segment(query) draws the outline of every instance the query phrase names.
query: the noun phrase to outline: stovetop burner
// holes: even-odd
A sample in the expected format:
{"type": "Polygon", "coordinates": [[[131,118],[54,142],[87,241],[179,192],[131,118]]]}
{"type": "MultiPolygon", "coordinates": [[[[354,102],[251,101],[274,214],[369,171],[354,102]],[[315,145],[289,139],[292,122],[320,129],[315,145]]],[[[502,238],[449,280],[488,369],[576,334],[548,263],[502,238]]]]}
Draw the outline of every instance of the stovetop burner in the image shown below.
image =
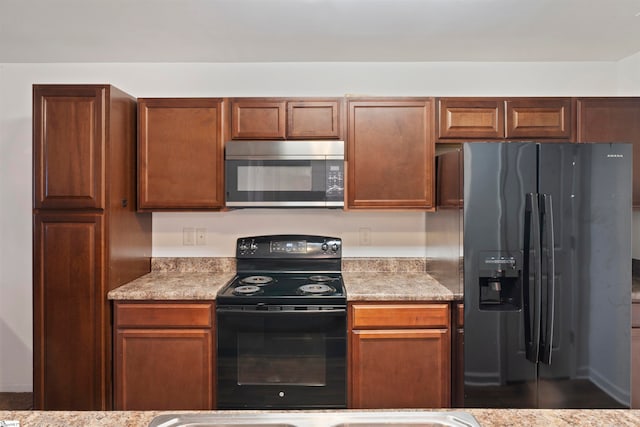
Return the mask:
{"type": "Polygon", "coordinates": [[[270,284],[275,280],[272,277],[268,276],[249,276],[241,279],[240,282],[249,285],[253,285],[262,286],[270,284]]]}
{"type": "Polygon", "coordinates": [[[258,286],[252,285],[240,285],[242,286],[238,286],[233,289],[233,294],[238,295],[242,295],[246,296],[251,295],[256,295],[262,293],[262,289],[258,286]]]}
{"type": "Polygon", "coordinates": [[[310,283],[312,284],[301,285],[297,290],[298,295],[330,295],[336,292],[336,289],[331,286],[325,284],[319,283],[310,283]]]}
{"type": "Polygon", "coordinates": [[[309,279],[310,280],[314,282],[330,282],[336,280],[336,279],[337,278],[324,275],[312,275],[314,276],[310,276],[309,279]]]}

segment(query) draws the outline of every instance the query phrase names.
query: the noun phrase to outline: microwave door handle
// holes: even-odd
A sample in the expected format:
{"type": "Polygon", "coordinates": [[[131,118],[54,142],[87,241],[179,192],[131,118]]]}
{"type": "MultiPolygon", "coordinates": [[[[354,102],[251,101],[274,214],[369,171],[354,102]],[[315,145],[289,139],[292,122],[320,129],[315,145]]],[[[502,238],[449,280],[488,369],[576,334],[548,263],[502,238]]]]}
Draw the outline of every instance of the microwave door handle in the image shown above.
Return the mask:
{"type": "Polygon", "coordinates": [[[545,194],[541,196],[541,216],[543,220],[543,229],[546,245],[546,286],[545,331],[544,335],[541,339],[541,353],[540,362],[550,365],[553,342],[554,319],[555,297],[555,257],[554,250],[555,244],[554,239],[553,216],[553,211],[551,195],[545,194]]]}
{"type": "Polygon", "coordinates": [[[524,227],[523,246],[523,305],[525,345],[525,354],[527,359],[533,363],[538,363],[540,335],[540,311],[541,307],[540,296],[540,275],[541,271],[540,264],[540,232],[538,200],[537,194],[531,193],[526,193],[525,198],[524,227]],[[532,242],[533,244],[533,270],[534,274],[533,289],[531,289],[531,260],[532,242]],[[531,295],[533,292],[533,307],[531,305],[531,295]],[[530,313],[533,308],[533,319],[530,313]]]}

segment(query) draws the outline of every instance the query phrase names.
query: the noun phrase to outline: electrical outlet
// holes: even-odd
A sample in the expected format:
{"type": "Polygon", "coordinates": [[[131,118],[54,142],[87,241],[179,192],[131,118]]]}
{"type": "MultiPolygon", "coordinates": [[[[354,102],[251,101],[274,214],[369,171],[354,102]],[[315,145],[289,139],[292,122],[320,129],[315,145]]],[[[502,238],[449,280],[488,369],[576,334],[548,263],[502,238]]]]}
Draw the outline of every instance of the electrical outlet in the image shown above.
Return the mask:
{"type": "Polygon", "coordinates": [[[371,244],[371,229],[367,227],[361,227],[359,230],[359,245],[362,246],[370,246],[371,244]]]}
{"type": "Polygon", "coordinates": [[[188,246],[190,246],[195,245],[196,235],[195,228],[186,227],[184,228],[183,229],[183,245],[188,246]]]}
{"type": "Polygon", "coordinates": [[[206,245],[206,228],[197,228],[196,231],[196,245],[206,245]]]}

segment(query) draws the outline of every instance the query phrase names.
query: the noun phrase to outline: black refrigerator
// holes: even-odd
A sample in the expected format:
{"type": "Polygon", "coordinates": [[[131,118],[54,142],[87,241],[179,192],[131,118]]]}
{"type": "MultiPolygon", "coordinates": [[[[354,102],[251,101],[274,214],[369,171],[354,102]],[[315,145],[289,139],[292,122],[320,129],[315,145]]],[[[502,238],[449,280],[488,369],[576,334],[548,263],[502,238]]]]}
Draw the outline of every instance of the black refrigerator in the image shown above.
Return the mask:
{"type": "Polygon", "coordinates": [[[427,215],[428,257],[434,263],[433,274],[453,288],[458,280],[463,291],[464,309],[464,371],[460,382],[464,384],[464,400],[457,405],[467,407],[560,408],[628,408],[630,404],[631,374],[631,330],[632,146],[625,143],[572,144],[568,143],[466,143],[437,157],[437,197],[439,207],[433,216],[427,215]]]}

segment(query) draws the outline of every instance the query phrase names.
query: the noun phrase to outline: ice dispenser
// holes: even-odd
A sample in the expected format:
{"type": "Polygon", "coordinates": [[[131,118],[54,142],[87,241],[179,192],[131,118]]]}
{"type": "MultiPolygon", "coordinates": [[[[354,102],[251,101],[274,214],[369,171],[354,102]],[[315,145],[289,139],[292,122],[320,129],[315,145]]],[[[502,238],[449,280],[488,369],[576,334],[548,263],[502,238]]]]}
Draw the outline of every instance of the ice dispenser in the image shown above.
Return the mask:
{"type": "Polygon", "coordinates": [[[512,253],[502,252],[486,252],[481,254],[480,258],[479,275],[480,298],[479,305],[480,310],[505,311],[517,311],[521,309],[522,293],[522,282],[520,264],[518,255],[512,253]]]}

